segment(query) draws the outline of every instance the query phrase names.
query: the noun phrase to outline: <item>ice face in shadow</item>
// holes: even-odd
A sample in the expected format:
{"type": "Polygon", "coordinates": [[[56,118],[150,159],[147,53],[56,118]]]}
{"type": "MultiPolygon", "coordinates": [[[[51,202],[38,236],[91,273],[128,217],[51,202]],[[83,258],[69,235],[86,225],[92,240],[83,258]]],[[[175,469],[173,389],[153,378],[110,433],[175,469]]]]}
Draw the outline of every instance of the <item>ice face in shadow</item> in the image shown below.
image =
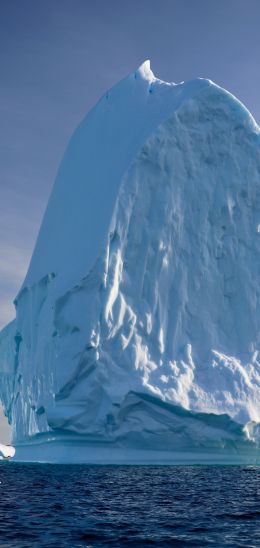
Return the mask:
{"type": "Polygon", "coordinates": [[[47,460],[75,460],[75,447],[81,446],[79,460],[93,462],[102,449],[105,461],[175,462],[180,454],[194,462],[199,458],[232,462],[256,462],[259,456],[260,388],[259,338],[260,152],[259,129],[245,107],[227,92],[209,81],[200,79],[182,84],[168,84],[156,79],[146,64],[113,88],[88,115],[72,138],[57,177],[25,282],[16,300],[17,318],[0,334],[1,398],[13,428],[13,441],[25,459],[33,460],[36,445],[54,447],[46,456],[47,460]]]}

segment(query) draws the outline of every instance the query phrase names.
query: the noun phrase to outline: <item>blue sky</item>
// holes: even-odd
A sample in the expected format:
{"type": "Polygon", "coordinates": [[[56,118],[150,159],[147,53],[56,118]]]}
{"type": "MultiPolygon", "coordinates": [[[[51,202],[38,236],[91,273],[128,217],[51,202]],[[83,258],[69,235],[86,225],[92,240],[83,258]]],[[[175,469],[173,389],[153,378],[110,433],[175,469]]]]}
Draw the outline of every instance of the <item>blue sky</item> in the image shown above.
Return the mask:
{"type": "Polygon", "coordinates": [[[0,0],[0,11],[0,189],[0,327],[13,317],[12,302],[23,280],[59,163],[71,133],[86,113],[106,90],[149,57],[155,75],[165,80],[178,82],[199,76],[212,79],[239,97],[260,122],[260,72],[259,68],[260,34],[260,0],[35,0],[0,0]]]}

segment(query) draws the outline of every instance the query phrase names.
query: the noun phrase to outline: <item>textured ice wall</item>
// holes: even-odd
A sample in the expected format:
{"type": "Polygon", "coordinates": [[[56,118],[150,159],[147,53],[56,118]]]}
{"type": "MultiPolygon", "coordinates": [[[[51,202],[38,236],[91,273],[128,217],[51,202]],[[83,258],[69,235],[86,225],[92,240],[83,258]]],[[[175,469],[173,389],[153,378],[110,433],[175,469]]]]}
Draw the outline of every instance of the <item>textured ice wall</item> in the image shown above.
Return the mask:
{"type": "Polygon", "coordinates": [[[17,317],[15,322],[1,334],[0,344],[3,375],[1,386],[2,400],[13,425],[14,441],[23,441],[36,434],[49,432],[52,436],[61,437],[69,433],[81,435],[89,443],[99,440],[122,444],[127,447],[187,451],[198,447],[214,449],[248,446],[248,451],[256,451],[260,413],[259,312],[260,180],[259,130],[245,108],[228,93],[209,82],[201,80],[177,86],[166,84],[155,79],[146,65],[110,92],[86,119],[73,138],[62,164],[46,214],[24,286],[17,298],[17,317]]]}

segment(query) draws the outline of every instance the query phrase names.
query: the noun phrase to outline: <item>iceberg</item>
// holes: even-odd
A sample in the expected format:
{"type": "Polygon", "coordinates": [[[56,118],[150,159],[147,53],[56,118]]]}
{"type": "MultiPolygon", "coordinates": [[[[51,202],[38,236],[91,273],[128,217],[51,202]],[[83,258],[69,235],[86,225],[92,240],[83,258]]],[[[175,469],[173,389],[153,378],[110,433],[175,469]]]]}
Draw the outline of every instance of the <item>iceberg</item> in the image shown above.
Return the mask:
{"type": "Polygon", "coordinates": [[[260,312],[259,308],[260,240],[260,130],[250,113],[235,97],[209,80],[198,79],[178,84],[164,82],[155,77],[147,62],[108,91],[80,124],[71,139],[60,166],[24,283],[15,300],[16,317],[0,334],[0,398],[12,429],[16,460],[27,461],[102,463],[260,463],[260,312]]]}

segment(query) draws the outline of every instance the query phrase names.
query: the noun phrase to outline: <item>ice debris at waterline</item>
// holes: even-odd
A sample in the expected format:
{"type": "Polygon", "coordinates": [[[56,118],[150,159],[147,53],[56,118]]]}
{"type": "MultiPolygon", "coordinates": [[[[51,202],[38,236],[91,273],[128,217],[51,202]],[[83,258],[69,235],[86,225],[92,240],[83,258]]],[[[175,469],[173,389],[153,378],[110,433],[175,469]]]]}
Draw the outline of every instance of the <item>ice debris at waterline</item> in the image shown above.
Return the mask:
{"type": "Polygon", "coordinates": [[[1,376],[1,397],[5,412],[12,425],[17,460],[103,462],[259,462],[260,426],[259,294],[260,204],[260,130],[245,107],[229,93],[208,80],[198,79],[179,84],[167,83],[154,77],[146,61],[136,72],[127,77],[106,94],[86,117],[73,135],[61,164],[24,284],[15,301],[16,319],[3,330],[0,336],[1,376]]]}
{"type": "Polygon", "coordinates": [[[0,443],[0,460],[7,459],[14,457],[15,453],[15,448],[10,445],[5,445],[0,443]]]}

